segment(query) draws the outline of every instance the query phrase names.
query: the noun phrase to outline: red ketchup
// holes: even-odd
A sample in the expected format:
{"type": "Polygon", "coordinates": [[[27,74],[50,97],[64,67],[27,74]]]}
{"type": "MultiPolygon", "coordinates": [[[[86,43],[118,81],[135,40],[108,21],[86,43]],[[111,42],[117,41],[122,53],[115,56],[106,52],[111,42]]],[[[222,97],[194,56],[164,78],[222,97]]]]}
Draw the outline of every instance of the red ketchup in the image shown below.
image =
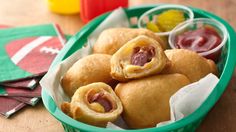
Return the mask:
{"type": "MultiPolygon", "coordinates": [[[[198,53],[206,52],[213,49],[222,43],[222,39],[215,29],[211,27],[203,27],[196,30],[190,31],[185,32],[177,36],[175,40],[175,47],[183,49],[188,49],[194,51],[198,53]]],[[[207,58],[212,59],[216,61],[220,52],[220,50],[216,52],[205,56],[207,58]]]]}

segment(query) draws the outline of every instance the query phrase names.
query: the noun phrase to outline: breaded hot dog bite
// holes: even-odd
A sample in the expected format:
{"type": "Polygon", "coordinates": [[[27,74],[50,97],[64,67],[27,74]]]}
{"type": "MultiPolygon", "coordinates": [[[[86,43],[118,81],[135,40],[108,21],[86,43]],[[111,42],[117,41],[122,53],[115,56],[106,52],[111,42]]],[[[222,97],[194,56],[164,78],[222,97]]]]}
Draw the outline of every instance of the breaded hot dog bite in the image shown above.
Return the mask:
{"type": "Polygon", "coordinates": [[[119,80],[120,81],[126,81],[130,79],[140,78],[143,77],[155,74],[157,74],[162,71],[163,68],[167,65],[168,61],[168,60],[160,44],[155,40],[146,36],[139,36],[128,42],[123,46],[113,55],[112,54],[111,63],[111,76],[115,79],[119,80]]]}
{"type": "Polygon", "coordinates": [[[218,72],[216,64],[212,60],[208,59],[205,58],[199,55],[195,52],[189,50],[183,49],[172,49],[170,50],[166,50],[165,52],[168,58],[171,62],[169,66],[167,68],[166,67],[162,73],[178,73],[186,75],[190,80],[191,82],[195,82],[199,80],[205,76],[210,73],[212,73],[216,75],[218,74],[218,72]]]}
{"type": "Polygon", "coordinates": [[[114,92],[110,86],[104,83],[98,82],[94,83],[78,88],[72,98],[71,102],[69,103],[63,103],[61,106],[62,111],[73,118],[79,121],[92,125],[103,127],[105,127],[108,122],[112,122],[116,120],[121,113],[123,109],[122,105],[119,99],[114,92]]]}
{"type": "Polygon", "coordinates": [[[93,54],[85,57],[84,57],[76,62],[66,73],[63,77],[61,81],[61,84],[64,91],[68,96],[72,97],[74,93],[79,87],[95,82],[103,82],[108,83],[112,81],[113,80],[111,76],[110,75],[110,60],[111,56],[110,55],[102,54],[93,54]]]}
{"type": "Polygon", "coordinates": [[[149,77],[131,81],[124,83],[120,83],[115,87],[115,92],[120,99],[123,105],[124,110],[122,116],[125,121],[129,127],[134,128],[142,128],[155,127],[159,122],[170,120],[170,111],[169,100],[171,96],[181,88],[186,85],[190,83],[189,79],[184,75],[180,74],[168,74],[164,75],[157,75],[149,77]]]}

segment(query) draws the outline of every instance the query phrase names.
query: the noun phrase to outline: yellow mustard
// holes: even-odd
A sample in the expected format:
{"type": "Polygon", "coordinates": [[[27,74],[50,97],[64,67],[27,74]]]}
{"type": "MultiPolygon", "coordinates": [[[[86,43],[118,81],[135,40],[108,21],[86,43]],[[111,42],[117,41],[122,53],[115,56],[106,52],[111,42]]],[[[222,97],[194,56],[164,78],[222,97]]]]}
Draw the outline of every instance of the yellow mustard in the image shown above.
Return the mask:
{"type": "Polygon", "coordinates": [[[71,14],[75,14],[80,12],[80,0],[47,0],[48,6],[48,7],[52,12],[62,14],[66,14],[64,15],[71,14]]]}

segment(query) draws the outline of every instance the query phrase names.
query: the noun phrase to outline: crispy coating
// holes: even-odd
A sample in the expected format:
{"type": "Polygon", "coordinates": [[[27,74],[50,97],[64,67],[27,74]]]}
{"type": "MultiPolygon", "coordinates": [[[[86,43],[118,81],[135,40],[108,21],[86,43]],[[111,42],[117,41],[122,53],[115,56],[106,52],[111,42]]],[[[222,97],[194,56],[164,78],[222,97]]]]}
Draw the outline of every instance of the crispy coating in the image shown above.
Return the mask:
{"type": "Polygon", "coordinates": [[[170,113],[169,100],[172,95],[181,88],[186,85],[190,83],[189,79],[185,76],[181,74],[167,74],[165,75],[157,75],[137,80],[133,80],[129,82],[125,83],[121,83],[117,85],[115,89],[115,93],[117,94],[121,101],[123,105],[124,110],[122,116],[125,121],[129,127],[134,128],[144,128],[153,127],[160,122],[170,120],[170,113]]]}
{"type": "Polygon", "coordinates": [[[140,29],[122,28],[112,28],[105,30],[101,33],[96,42],[94,45],[93,50],[94,53],[101,53],[108,54],[112,55],[113,54],[127,42],[132,39],[140,35],[144,35],[154,39],[160,43],[163,49],[167,48],[166,47],[166,43],[165,45],[162,40],[156,35],[151,31],[146,29],[140,29]]]}
{"type": "Polygon", "coordinates": [[[130,79],[133,79],[140,78],[160,73],[165,66],[169,63],[169,61],[159,43],[155,40],[146,36],[142,35],[141,35],[129,41],[119,49],[116,53],[112,55],[111,62],[111,76],[115,79],[121,81],[126,81],[130,79]],[[147,54],[149,53],[147,52],[152,52],[148,54],[154,54],[153,55],[148,63],[147,61],[144,65],[138,65],[132,64],[133,59],[138,59],[135,61],[140,61],[142,59],[148,59],[144,57],[148,55],[143,54],[145,53],[147,54]],[[138,54],[141,56],[136,56],[140,58],[133,58],[134,53],[135,49],[139,48],[139,50],[143,48],[147,48],[148,47],[152,47],[151,51],[142,51],[139,53],[144,53],[142,54],[138,54]]]}
{"type": "Polygon", "coordinates": [[[63,77],[61,81],[61,84],[64,91],[68,96],[72,97],[75,91],[80,87],[94,82],[103,82],[108,83],[112,81],[112,77],[110,75],[110,60],[111,56],[110,55],[102,54],[91,54],[93,55],[89,55],[77,61],[67,72],[63,77]]]}
{"type": "Polygon", "coordinates": [[[72,100],[70,103],[66,102],[62,103],[61,106],[62,111],[69,116],[79,121],[92,125],[103,127],[105,127],[108,122],[112,122],[116,120],[123,110],[122,104],[118,97],[116,95],[113,90],[110,86],[106,84],[101,82],[96,82],[98,83],[94,83],[84,86],[83,86],[76,90],[75,94],[73,95],[72,100]],[[100,111],[99,112],[100,107],[103,107],[98,103],[91,103],[89,100],[90,96],[100,92],[104,92],[102,93],[108,98],[109,96],[109,100],[112,105],[112,110],[108,112],[100,111]]]}
{"type": "Polygon", "coordinates": [[[169,50],[166,50],[165,52],[168,58],[171,62],[171,65],[165,69],[162,73],[178,73],[186,75],[190,80],[191,82],[195,82],[199,80],[205,76],[210,73],[217,75],[218,73],[216,65],[213,60],[206,59],[195,52],[189,50],[183,49],[173,49],[169,50]]]}

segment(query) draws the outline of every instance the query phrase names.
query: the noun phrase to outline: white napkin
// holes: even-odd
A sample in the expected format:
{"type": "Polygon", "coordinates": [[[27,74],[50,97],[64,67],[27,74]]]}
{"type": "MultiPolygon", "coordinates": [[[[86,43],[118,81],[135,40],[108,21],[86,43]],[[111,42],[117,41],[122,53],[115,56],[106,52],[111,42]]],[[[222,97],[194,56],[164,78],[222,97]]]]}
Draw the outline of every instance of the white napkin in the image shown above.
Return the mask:
{"type": "Polygon", "coordinates": [[[125,12],[122,8],[119,8],[117,9],[110,14],[99,26],[91,33],[88,39],[88,43],[93,47],[93,46],[101,32],[106,29],[110,28],[121,27],[129,27],[129,23],[128,18],[125,12]]]}
{"type": "Polygon", "coordinates": [[[54,100],[58,107],[60,108],[60,104],[63,102],[69,102],[70,100],[70,99],[64,92],[62,87],[61,86],[60,81],[62,77],[75,62],[79,59],[90,54],[91,54],[91,47],[89,46],[87,46],[77,51],[69,57],[63,61],[58,65],[54,67],[54,69],[49,70],[47,74],[41,79],[40,84],[54,100]]]}
{"type": "Polygon", "coordinates": [[[168,121],[157,124],[157,128],[159,126],[165,125],[172,122],[177,121],[191,114],[192,113],[203,103],[213,90],[217,84],[219,80],[215,75],[210,73],[211,74],[209,74],[197,82],[190,84],[184,87],[179,90],[173,95],[171,97],[169,101],[171,112],[171,117],[170,121],[168,121]]]}

